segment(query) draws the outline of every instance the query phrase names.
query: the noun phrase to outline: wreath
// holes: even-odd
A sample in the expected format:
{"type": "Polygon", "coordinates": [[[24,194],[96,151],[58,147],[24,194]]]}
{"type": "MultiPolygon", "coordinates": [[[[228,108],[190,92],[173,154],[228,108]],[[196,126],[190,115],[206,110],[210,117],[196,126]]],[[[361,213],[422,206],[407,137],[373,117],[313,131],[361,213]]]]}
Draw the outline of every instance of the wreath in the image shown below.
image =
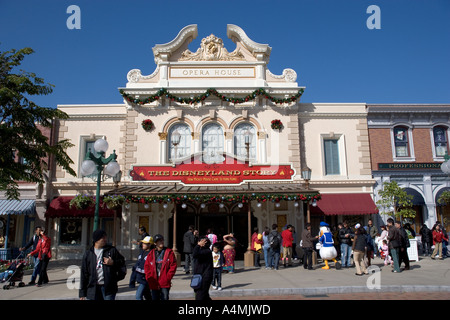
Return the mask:
{"type": "Polygon", "coordinates": [[[271,128],[275,130],[279,130],[283,128],[283,124],[282,124],[281,120],[277,119],[271,121],[271,128]]]}
{"type": "Polygon", "coordinates": [[[143,120],[141,124],[144,130],[149,131],[153,129],[154,128],[154,124],[153,124],[152,120],[148,119],[144,119],[146,120],[143,120]]]}

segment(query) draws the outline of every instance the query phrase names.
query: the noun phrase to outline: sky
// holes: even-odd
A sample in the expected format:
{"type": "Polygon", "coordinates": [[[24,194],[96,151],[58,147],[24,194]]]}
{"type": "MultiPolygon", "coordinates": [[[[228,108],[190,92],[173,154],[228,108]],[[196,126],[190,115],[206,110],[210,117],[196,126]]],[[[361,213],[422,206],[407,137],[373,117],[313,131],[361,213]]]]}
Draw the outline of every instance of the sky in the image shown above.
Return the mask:
{"type": "Polygon", "coordinates": [[[290,68],[296,70],[298,85],[306,87],[300,102],[372,103],[391,104],[450,104],[450,0],[444,0],[243,0],[167,0],[163,1],[67,0],[0,0],[0,51],[30,47],[36,52],[26,57],[21,66],[26,71],[33,72],[55,86],[51,95],[32,98],[40,106],[55,107],[59,104],[98,104],[123,103],[118,88],[126,86],[128,70],[140,69],[143,75],[151,74],[156,68],[151,47],[171,41],[184,26],[198,24],[198,37],[189,44],[190,51],[196,51],[202,38],[212,34],[223,39],[226,48],[231,53],[236,46],[226,35],[227,24],[235,24],[242,28],[251,40],[271,46],[272,51],[268,68],[273,74],[282,74],[283,69],[290,68]],[[66,22],[73,14],[66,11],[71,4],[80,7],[80,29],[69,29],[66,22]],[[368,28],[368,19],[370,23],[379,22],[379,29],[368,28]],[[373,5],[379,7],[379,15],[367,9],[373,5]]]}

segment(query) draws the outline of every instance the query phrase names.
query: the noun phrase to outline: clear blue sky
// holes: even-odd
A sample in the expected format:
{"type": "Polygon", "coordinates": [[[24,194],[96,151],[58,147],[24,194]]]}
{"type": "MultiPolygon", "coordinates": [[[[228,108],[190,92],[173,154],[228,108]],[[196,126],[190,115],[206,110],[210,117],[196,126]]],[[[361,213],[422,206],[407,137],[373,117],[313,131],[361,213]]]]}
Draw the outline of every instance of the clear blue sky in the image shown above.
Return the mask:
{"type": "Polygon", "coordinates": [[[226,24],[239,25],[253,41],[270,44],[272,51],[269,68],[274,74],[280,74],[284,68],[293,68],[297,73],[299,86],[307,86],[301,102],[429,103],[450,103],[450,1],[446,0],[255,0],[186,0],[174,1],[134,0],[130,1],[100,0],[7,1],[0,0],[0,50],[5,51],[14,48],[32,47],[36,52],[24,60],[23,69],[33,72],[55,86],[53,94],[35,99],[39,105],[54,107],[58,104],[121,103],[122,99],[117,88],[125,86],[127,72],[137,67],[145,75],[152,73],[156,67],[153,59],[152,46],[171,41],[185,25],[197,24],[199,35],[188,47],[193,51],[197,49],[202,38],[212,33],[224,40],[226,48],[231,52],[236,47],[226,35],[226,24]],[[66,27],[67,7],[73,4],[81,8],[81,30],[70,30],[66,27]],[[368,30],[366,22],[371,15],[365,12],[370,5],[377,5],[381,10],[381,29],[368,30]]]}

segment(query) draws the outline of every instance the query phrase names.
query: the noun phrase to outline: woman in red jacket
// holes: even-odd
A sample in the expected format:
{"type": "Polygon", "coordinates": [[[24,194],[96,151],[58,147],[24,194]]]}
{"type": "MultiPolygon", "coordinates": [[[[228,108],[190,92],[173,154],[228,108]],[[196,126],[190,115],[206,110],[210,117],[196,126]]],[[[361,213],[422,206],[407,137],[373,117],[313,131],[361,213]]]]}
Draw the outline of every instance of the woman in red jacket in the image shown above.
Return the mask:
{"type": "Polygon", "coordinates": [[[52,257],[51,252],[51,239],[45,234],[45,230],[42,228],[40,232],[40,238],[37,245],[36,249],[27,255],[27,257],[32,256],[38,253],[38,258],[40,262],[41,266],[38,283],[35,285],[39,287],[43,284],[47,284],[49,281],[47,273],[47,269],[49,261],[52,257]]]}
{"type": "Polygon", "coordinates": [[[145,276],[152,294],[152,300],[169,300],[169,293],[171,286],[171,281],[176,272],[177,262],[174,253],[171,249],[164,246],[164,240],[163,236],[158,234],[154,236],[155,249],[151,250],[147,257],[144,267],[145,276]]]}

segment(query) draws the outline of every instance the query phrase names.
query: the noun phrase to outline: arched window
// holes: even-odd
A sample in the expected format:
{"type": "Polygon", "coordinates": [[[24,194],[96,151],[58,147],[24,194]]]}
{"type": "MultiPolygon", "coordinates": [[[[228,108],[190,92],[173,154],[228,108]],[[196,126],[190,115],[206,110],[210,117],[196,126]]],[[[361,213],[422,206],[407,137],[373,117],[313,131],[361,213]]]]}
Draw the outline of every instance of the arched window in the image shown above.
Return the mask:
{"type": "Polygon", "coordinates": [[[203,127],[202,132],[202,142],[203,160],[206,162],[218,162],[223,161],[224,141],[224,135],[223,128],[219,124],[215,123],[209,123],[203,127]]]}
{"type": "Polygon", "coordinates": [[[241,123],[236,126],[234,132],[234,154],[238,157],[251,159],[256,160],[256,142],[257,140],[255,127],[251,124],[247,123],[241,123]]]}
{"type": "Polygon", "coordinates": [[[191,139],[192,141],[191,132],[189,126],[183,123],[177,123],[172,126],[169,131],[168,138],[169,146],[169,161],[172,162],[177,159],[178,159],[191,155],[191,139]]]}
{"type": "Polygon", "coordinates": [[[442,126],[438,126],[433,128],[433,137],[435,148],[435,152],[437,157],[444,157],[448,151],[448,145],[447,132],[448,128],[442,126]]]}
{"type": "Polygon", "coordinates": [[[394,128],[393,132],[394,136],[395,152],[395,156],[398,157],[410,157],[409,146],[409,144],[408,127],[398,126],[394,128]]]}

